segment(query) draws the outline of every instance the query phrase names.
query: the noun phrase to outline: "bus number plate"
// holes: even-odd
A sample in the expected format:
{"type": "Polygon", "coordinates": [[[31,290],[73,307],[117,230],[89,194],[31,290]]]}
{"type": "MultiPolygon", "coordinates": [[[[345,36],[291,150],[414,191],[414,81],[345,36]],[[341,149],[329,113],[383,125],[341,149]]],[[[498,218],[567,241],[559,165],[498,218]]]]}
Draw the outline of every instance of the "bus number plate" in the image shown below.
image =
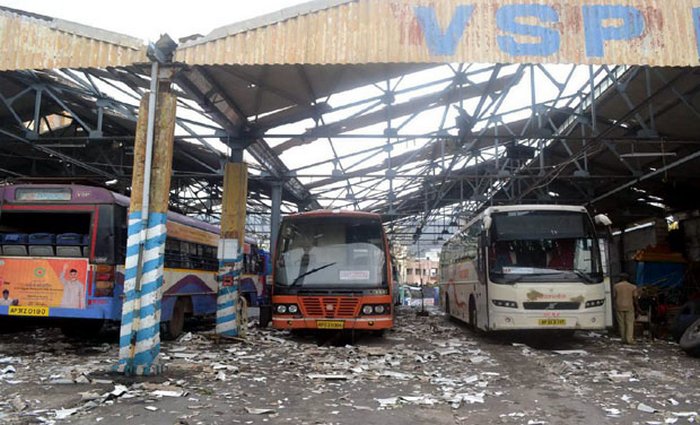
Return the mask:
{"type": "Polygon", "coordinates": [[[343,329],[344,327],[344,322],[342,321],[317,321],[316,324],[318,329],[343,329]]]}
{"type": "Polygon", "coordinates": [[[45,316],[45,317],[49,315],[49,308],[42,306],[9,306],[9,315],[22,316],[45,316]]]}
{"type": "Polygon", "coordinates": [[[562,326],[566,325],[566,319],[539,319],[539,325],[544,326],[562,326]]]}

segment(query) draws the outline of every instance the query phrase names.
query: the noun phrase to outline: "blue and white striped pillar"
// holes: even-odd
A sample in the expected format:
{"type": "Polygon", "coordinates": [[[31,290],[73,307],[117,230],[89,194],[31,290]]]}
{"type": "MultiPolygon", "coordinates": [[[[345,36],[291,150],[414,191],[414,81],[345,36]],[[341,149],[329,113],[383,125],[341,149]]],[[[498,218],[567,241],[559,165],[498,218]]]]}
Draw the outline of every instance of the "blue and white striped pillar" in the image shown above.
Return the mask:
{"type": "Polygon", "coordinates": [[[130,375],[150,375],[159,374],[162,369],[157,359],[160,349],[160,324],[164,258],[167,213],[150,213],[145,230],[141,218],[141,212],[134,212],[129,215],[129,221],[124,288],[125,299],[122,308],[122,320],[120,334],[120,346],[118,371],[130,375]],[[139,271],[139,256],[142,264],[139,271]]]}
{"type": "Polygon", "coordinates": [[[239,287],[242,264],[242,256],[241,247],[237,239],[221,239],[218,248],[219,266],[216,323],[216,333],[221,335],[230,336],[239,336],[239,321],[237,316],[238,304],[239,287]]]}
{"type": "Polygon", "coordinates": [[[163,366],[157,361],[160,350],[160,324],[166,227],[173,152],[177,101],[163,78],[171,73],[172,69],[158,71],[158,67],[154,64],[152,73],[151,92],[142,97],[135,137],[130,206],[128,221],[127,256],[125,266],[124,296],[122,306],[122,319],[120,333],[119,360],[115,370],[130,375],[155,375],[161,373],[163,366]],[[156,87],[161,87],[164,92],[156,94],[156,87]]]}

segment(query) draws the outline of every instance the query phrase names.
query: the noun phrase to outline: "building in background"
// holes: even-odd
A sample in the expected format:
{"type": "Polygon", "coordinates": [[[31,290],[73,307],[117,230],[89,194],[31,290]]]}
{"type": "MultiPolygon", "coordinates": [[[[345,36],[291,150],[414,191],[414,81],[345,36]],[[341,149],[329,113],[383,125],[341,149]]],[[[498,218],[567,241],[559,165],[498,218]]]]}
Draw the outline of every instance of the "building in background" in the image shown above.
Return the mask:
{"type": "Polygon", "coordinates": [[[405,279],[405,283],[412,286],[429,285],[434,285],[438,283],[438,261],[427,258],[418,259],[414,258],[406,260],[405,279]]]}

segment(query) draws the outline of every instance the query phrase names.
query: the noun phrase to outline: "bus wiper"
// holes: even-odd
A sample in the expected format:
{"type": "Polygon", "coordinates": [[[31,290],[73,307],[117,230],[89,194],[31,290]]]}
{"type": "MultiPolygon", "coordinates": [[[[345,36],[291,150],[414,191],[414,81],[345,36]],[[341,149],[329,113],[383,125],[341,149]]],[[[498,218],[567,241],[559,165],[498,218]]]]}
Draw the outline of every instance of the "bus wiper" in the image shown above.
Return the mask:
{"type": "Polygon", "coordinates": [[[305,272],[296,277],[292,283],[288,286],[294,286],[304,277],[336,264],[336,262],[332,262],[305,272]]]}
{"type": "Polygon", "coordinates": [[[508,284],[512,284],[516,283],[520,281],[525,277],[526,277],[549,276],[561,273],[561,272],[556,273],[546,272],[535,272],[537,273],[533,273],[521,274],[511,278],[504,278],[504,280],[502,283],[508,284]]]}
{"type": "Polygon", "coordinates": [[[504,278],[504,279],[503,283],[508,284],[513,284],[518,282],[523,279],[523,275],[519,275],[512,278],[504,278]]]}
{"type": "Polygon", "coordinates": [[[589,274],[584,271],[580,269],[574,269],[573,272],[579,277],[583,279],[588,283],[593,283],[596,281],[589,274]]]}

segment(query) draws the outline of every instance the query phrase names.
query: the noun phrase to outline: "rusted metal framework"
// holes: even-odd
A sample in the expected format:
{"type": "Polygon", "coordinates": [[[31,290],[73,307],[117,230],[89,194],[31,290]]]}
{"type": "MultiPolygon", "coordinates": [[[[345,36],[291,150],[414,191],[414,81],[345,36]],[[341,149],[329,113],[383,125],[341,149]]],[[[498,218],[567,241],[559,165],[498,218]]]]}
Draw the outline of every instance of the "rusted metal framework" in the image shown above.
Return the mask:
{"type": "MultiPolygon", "coordinates": [[[[588,204],[594,210],[609,213],[619,226],[700,207],[690,193],[698,187],[698,141],[700,133],[700,79],[695,68],[661,68],[644,66],[430,63],[226,65],[173,62],[175,89],[179,101],[170,206],[183,212],[216,221],[220,213],[222,165],[231,145],[244,144],[250,168],[248,211],[250,232],[267,235],[273,187],[282,187],[282,212],[316,208],[349,208],[382,213],[393,239],[399,243],[435,247],[480,208],[490,204],[519,202],[588,204]]],[[[112,67],[59,68],[51,70],[11,70],[0,73],[0,175],[7,180],[85,180],[128,193],[138,100],[150,84],[147,64],[112,67]]],[[[295,12],[294,17],[348,2],[340,1],[295,12]]],[[[263,28],[271,22],[263,20],[250,27],[263,28]]],[[[194,50],[196,42],[182,46],[194,50]]]]}

